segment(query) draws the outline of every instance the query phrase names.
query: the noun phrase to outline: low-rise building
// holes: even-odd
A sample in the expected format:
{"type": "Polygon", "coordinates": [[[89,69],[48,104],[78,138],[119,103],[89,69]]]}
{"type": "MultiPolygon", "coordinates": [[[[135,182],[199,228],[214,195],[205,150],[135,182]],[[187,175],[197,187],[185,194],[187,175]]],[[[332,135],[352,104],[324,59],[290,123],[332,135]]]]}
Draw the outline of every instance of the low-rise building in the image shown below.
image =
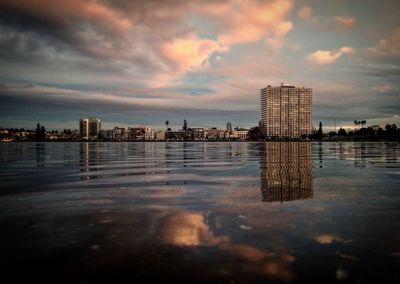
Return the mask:
{"type": "Polygon", "coordinates": [[[131,141],[143,141],[145,140],[146,128],[147,127],[143,127],[139,126],[140,127],[129,127],[128,130],[128,140],[131,141]]]}
{"type": "Polygon", "coordinates": [[[126,129],[127,128],[116,127],[113,129],[112,138],[115,141],[124,141],[128,140],[128,133],[126,129]]]}
{"type": "Polygon", "coordinates": [[[212,127],[212,128],[206,130],[205,136],[207,140],[212,141],[224,139],[224,130],[218,129],[216,127],[212,127]]]}
{"type": "Polygon", "coordinates": [[[204,141],[206,138],[206,132],[204,128],[192,128],[190,129],[191,135],[191,137],[193,141],[204,141]]]}
{"type": "Polygon", "coordinates": [[[145,141],[154,141],[155,137],[155,133],[154,130],[153,130],[150,128],[145,128],[145,137],[144,135],[145,141]]]}
{"type": "Polygon", "coordinates": [[[233,138],[235,138],[235,139],[243,141],[247,139],[247,137],[249,130],[247,129],[242,128],[238,128],[233,131],[233,138]]]}
{"type": "Polygon", "coordinates": [[[165,141],[166,135],[165,136],[166,132],[163,130],[158,130],[160,131],[155,131],[154,136],[154,140],[159,141],[165,141]]]}

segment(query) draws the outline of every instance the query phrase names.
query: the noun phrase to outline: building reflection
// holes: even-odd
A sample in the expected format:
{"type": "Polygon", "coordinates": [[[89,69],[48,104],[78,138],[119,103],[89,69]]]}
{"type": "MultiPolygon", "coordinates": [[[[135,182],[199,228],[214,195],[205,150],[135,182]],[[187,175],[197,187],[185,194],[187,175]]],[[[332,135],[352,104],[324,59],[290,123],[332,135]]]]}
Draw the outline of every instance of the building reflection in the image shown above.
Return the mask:
{"type": "Polygon", "coordinates": [[[96,174],[96,171],[102,170],[98,167],[100,164],[101,160],[100,158],[99,143],[80,142],[79,147],[79,157],[80,165],[81,179],[88,179],[101,178],[101,175],[96,174]]]}
{"type": "Polygon", "coordinates": [[[36,167],[45,167],[45,161],[46,151],[44,143],[36,143],[35,147],[36,155],[36,167]]]}
{"type": "Polygon", "coordinates": [[[279,202],[313,198],[313,185],[312,166],[311,143],[307,142],[269,142],[263,144],[260,150],[261,178],[261,182],[262,200],[268,202],[281,201],[279,202]]]}

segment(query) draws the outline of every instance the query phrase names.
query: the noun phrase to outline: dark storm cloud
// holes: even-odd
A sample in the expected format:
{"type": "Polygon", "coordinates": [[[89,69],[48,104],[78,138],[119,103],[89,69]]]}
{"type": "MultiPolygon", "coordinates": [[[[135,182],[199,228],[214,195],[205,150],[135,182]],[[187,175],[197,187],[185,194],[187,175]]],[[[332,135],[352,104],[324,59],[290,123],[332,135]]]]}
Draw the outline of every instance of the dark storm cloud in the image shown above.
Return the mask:
{"type": "Polygon", "coordinates": [[[87,94],[84,96],[77,96],[81,91],[43,87],[29,84],[19,85],[14,85],[0,84],[0,99],[2,103],[0,107],[0,120],[6,122],[23,118],[27,120],[31,119],[44,121],[65,120],[70,119],[78,121],[80,117],[86,116],[89,114],[98,116],[102,118],[103,122],[109,122],[118,121],[122,123],[131,124],[145,123],[152,124],[158,121],[160,125],[167,119],[172,120],[175,118],[186,118],[196,122],[202,118],[207,117],[204,123],[207,125],[215,125],[214,123],[225,124],[227,119],[234,119],[238,120],[244,117],[251,121],[257,120],[254,113],[250,111],[236,111],[196,108],[166,106],[154,104],[139,104],[133,102],[129,103],[118,101],[102,100],[98,98],[96,94],[87,94]]]}
{"type": "Polygon", "coordinates": [[[400,78],[400,60],[399,62],[393,61],[389,62],[380,62],[380,64],[376,64],[370,65],[370,64],[363,66],[360,69],[361,72],[367,75],[371,76],[380,77],[383,79],[388,80],[390,81],[394,79],[396,80],[400,78]]]}
{"type": "MultiPolygon", "coordinates": [[[[57,53],[65,52],[76,57],[81,56],[87,61],[89,59],[106,61],[109,66],[115,65],[115,59],[135,63],[135,67],[150,68],[160,68],[150,57],[153,47],[158,46],[157,42],[159,35],[170,36],[165,31],[153,36],[150,28],[145,28],[158,23],[157,19],[164,18],[144,10],[148,5],[133,3],[124,9],[114,9],[111,2],[106,5],[100,2],[71,0],[67,1],[26,0],[28,1],[0,1],[0,25],[2,29],[2,46],[7,47],[7,51],[12,54],[1,54],[6,58],[21,58],[26,59],[26,54],[33,54],[39,50],[49,46],[57,53]],[[131,28],[138,25],[149,32],[138,32],[131,28]],[[143,15],[148,15],[146,19],[143,15]]],[[[171,16],[163,20],[168,22],[166,28],[179,22],[171,16]]],[[[42,57],[50,56],[47,50],[43,52],[42,57]]]]}
{"type": "Polygon", "coordinates": [[[364,119],[368,118],[373,119],[381,118],[390,115],[396,114],[400,108],[400,88],[398,88],[394,85],[383,86],[377,86],[373,89],[369,86],[362,88],[356,88],[353,90],[343,90],[341,94],[332,94],[330,90],[317,90],[315,96],[313,107],[313,116],[315,121],[323,120],[331,122],[334,118],[349,122],[353,121],[355,119],[364,119]]]}

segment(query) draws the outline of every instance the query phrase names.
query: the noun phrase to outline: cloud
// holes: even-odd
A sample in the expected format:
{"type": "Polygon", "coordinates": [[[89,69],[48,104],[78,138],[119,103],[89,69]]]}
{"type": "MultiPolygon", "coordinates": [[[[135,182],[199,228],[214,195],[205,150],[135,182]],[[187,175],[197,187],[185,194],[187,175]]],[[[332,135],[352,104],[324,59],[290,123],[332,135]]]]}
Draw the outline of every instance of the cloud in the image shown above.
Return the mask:
{"type": "Polygon", "coordinates": [[[356,19],[353,17],[347,17],[337,16],[335,19],[335,21],[337,25],[340,29],[344,31],[348,31],[355,28],[357,25],[356,19]]]}
{"type": "MultiPolygon", "coordinates": [[[[310,64],[305,65],[297,58],[302,50],[310,50],[306,59],[318,65],[332,64],[356,50],[340,43],[335,50],[315,45],[322,41],[330,44],[335,41],[348,39],[331,39],[333,32],[339,25],[334,23],[336,15],[346,15],[345,11],[338,11],[334,16],[308,4],[297,5],[294,0],[204,0],[200,1],[172,0],[131,1],[117,0],[68,0],[62,1],[40,0],[1,0],[0,5],[0,80],[5,83],[29,83],[30,88],[1,89],[1,119],[28,115],[27,108],[29,104],[37,106],[42,111],[57,113],[75,110],[74,105],[80,104],[80,112],[101,110],[109,121],[128,121],[132,118],[153,123],[152,116],[157,122],[159,115],[169,117],[189,113],[202,125],[216,124],[234,117],[251,124],[259,120],[259,88],[287,80],[299,85],[307,78],[316,77],[325,84],[331,83],[333,78],[351,80],[356,76],[360,80],[371,75],[383,85],[397,84],[400,71],[399,63],[400,37],[396,32],[376,43],[369,43],[370,49],[364,49],[366,57],[362,58],[362,45],[357,51],[357,60],[352,60],[343,68],[326,68],[325,72],[319,72],[310,64]],[[306,26],[311,30],[302,30],[305,24],[293,27],[299,20],[309,21],[314,24],[306,26]],[[317,41],[309,40],[310,33],[317,41]],[[298,72],[300,67],[305,72],[298,72]]],[[[373,96],[371,83],[368,87],[371,95],[367,100],[380,109],[375,110],[368,106],[358,110],[361,114],[370,113],[376,117],[384,117],[382,110],[393,112],[396,105],[393,91],[386,88],[381,102],[373,96]]],[[[333,100],[320,102],[317,98],[317,110],[323,115],[330,104],[345,117],[352,116],[345,104],[336,104],[338,92],[347,93],[334,85],[333,91],[323,93],[333,100]]],[[[350,100],[362,103],[364,98],[352,91],[350,100]]],[[[360,34],[349,45],[367,42],[370,38],[358,41],[360,34]]],[[[316,80],[303,85],[313,87],[319,85],[316,80]]],[[[349,17],[342,17],[340,21],[345,24],[349,17]]],[[[74,120],[76,116],[70,115],[68,120],[74,120]]]]}
{"type": "Polygon", "coordinates": [[[398,98],[398,92],[392,84],[390,89],[386,87],[384,92],[380,92],[375,81],[371,80],[367,82],[363,81],[359,82],[342,80],[315,80],[304,82],[304,86],[312,86],[314,91],[313,104],[313,118],[317,117],[323,121],[327,121],[330,125],[335,117],[337,120],[351,125],[355,118],[362,118],[372,122],[372,119],[379,120],[382,118],[381,123],[386,122],[385,117],[391,114],[399,114],[400,102],[398,98]]]}
{"type": "Polygon", "coordinates": [[[324,65],[331,64],[335,62],[344,54],[353,53],[354,49],[350,47],[344,46],[337,50],[338,51],[332,50],[318,50],[306,56],[306,59],[315,64],[320,65],[324,65]]]}
{"type": "Polygon", "coordinates": [[[303,20],[310,20],[313,14],[313,9],[309,6],[303,6],[298,12],[297,14],[300,19],[303,20]]]}
{"type": "Polygon", "coordinates": [[[365,48],[359,68],[361,72],[370,76],[379,77],[380,84],[386,83],[387,84],[398,84],[400,76],[400,28],[398,28],[393,31],[388,36],[381,38],[378,42],[374,47],[365,48]]]}
{"type": "Polygon", "coordinates": [[[374,56],[376,57],[394,59],[399,59],[400,57],[400,28],[398,28],[388,37],[380,39],[377,45],[377,46],[368,49],[369,53],[374,56]]]}
{"type": "Polygon", "coordinates": [[[282,37],[286,35],[293,27],[293,25],[290,21],[286,21],[285,18],[289,12],[293,5],[293,1],[289,0],[283,0],[281,1],[271,1],[267,2],[249,1],[239,1],[232,5],[223,8],[229,16],[227,17],[221,17],[221,14],[214,13],[213,10],[217,11],[222,8],[216,7],[212,4],[204,10],[212,19],[218,23],[222,32],[217,39],[221,44],[226,45],[255,42],[260,40],[267,36],[282,37]]]}
{"type": "MultiPolygon", "coordinates": [[[[80,61],[91,62],[98,67],[103,63],[104,70],[116,66],[120,73],[148,72],[157,77],[166,72],[184,72],[200,66],[216,51],[227,52],[231,45],[254,42],[269,38],[274,45],[292,29],[293,24],[285,19],[293,4],[293,0],[274,0],[263,3],[256,0],[238,1],[205,1],[189,3],[185,1],[112,1],[72,0],[57,2],[46,0],[37,0],[17,1],[5,0],[0,3],[0,26],[4,32],[11,36],[2,38],[3,43],[9,46],[11,51],[17,43],[15,39],[29,38],[31,42],[37,42],[43,57],[50,56],[49,47],[55,49],[59,61],[61,53],[66,55],[63,60],[80,64],[80,61]],[[214,24],[213,39],[201,37],[198,27],[188,25],[187,19],[197,15],[214,24]],[[230,17],[221,17],[221,10],[230,17]]],[[[24,46],[14,53],[15,57],[21,57],[30,53],[29,48],[24,46]]]]}
{"type": "Polygon", "coordinates": [[[0,99],[2,103],[0,107],[0,120],[7,123],[11,118],[18,119],[23,118],[37,120],[39,116],[41,121],[52,121],[64,114],[71,120],[78,118],[89,113],[100,116],[106,121],[118,121],[126,123],[154,124],[158,121],[162,121],[166,118],[170,119],[190,117],[192,124],[202,120],[201,126],[220,126],[225,125],[227,120],[237,121],[240,116],[240,120],[247,125],[252,125],[257,118],[252,106],[246,103],[248,98],[241,96],[233,96],[228,99],[238,106],[233,106],[226,103],[227,99],[226,93],[216,96],[208,93],[192,96],[180,92],[165,89],[153,90],[153,95],[151,89],[125,90],[82,90],[26,84],[0,84],[0,99]]]}
{"type": "Polygon", "coordinates": [[[181,212],[177,212],[172,216],[168,216],[161,228],[161,241],[167,244],[181,247],[192,248],[198,246],[203,246],[214,247],[221,252],[229,254],[235,258],[239,258],[251,263],[252,271],[257,271],[281,280],[288,281],[294,279],[294,273],[290,270],[290,265],[296,258],[288,253],[284,253],[278,257],[273,256],[263,249],[252,245],[245,245],[236,243],[227,235],[215,235],[206,221],[205,217],[199,213],[181,212]]]}
{"type": "Polygon", "coordinates": [[[321,244],[332,244],[334,242],[343,242],[345,241],[341,238],[336,236],[337,235],[329,234],[325,234],[315,237],[315,239],[316,241],[321,244]]]}
{"type": "Polygon", "coordinates": [[[342,47],[338,50],[342,53],[352,53],[356,50],[355,49],[351,47],[344,46],[342,47]]]}
{"type": "Polygon", "coordinates": [[[380,93],[387,93],[400,91],[400,87],[399,85],[391,84],[380,84],[382,85],[375,86],[374,89],[375,90],[380,93]]]}
{"type": "Polygon", "coordinates": [[[176,38],[169,42],[164,43],[162,46],[162,51],[164,56],[168,59],[175,63],[180,69],[189,69],[203,64],[209,57],[213,52],[224,49],[218,42],[211,40],[198,38],[195,34],[189,36],[184,38],[176,38]]]}

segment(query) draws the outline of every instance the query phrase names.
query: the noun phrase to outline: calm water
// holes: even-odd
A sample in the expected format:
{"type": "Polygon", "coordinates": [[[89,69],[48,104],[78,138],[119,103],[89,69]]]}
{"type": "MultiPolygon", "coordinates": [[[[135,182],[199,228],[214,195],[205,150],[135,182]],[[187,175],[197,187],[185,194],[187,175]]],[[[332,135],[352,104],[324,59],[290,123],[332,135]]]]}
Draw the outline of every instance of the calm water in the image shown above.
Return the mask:
{"type": "Polygon", "coordinates": [[[183,282],[210,283],[296,283],[312,281],[365,283],[388,279],[394,282],[399,280],[400,248],[400,144],[396,143],[277,143],[16,143],[0,144],[0,264],[3,276],[18,280],[58,283],[166,283],[183,282]]]}

